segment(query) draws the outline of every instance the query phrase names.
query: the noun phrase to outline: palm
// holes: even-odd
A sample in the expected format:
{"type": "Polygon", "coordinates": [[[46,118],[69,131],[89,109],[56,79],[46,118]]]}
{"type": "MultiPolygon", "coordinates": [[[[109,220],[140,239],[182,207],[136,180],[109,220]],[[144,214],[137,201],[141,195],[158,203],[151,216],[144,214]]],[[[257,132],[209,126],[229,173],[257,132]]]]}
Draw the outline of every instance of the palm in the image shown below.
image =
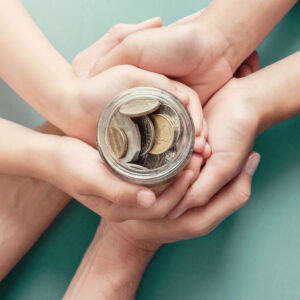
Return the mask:
{"type": "Polygon", "coordinates": [[[257,116],[250,102],[245,99],[235,79],[230,82],[230,83],[214,95],[204,109],[204,114],[207,122],[209,134],[209,142],[212,148],[212,155],[207,165],[214,165],[215,171],[222,170],[226,170],[233,178],[240,171],[252,147],[257,131],[257,116]]]}

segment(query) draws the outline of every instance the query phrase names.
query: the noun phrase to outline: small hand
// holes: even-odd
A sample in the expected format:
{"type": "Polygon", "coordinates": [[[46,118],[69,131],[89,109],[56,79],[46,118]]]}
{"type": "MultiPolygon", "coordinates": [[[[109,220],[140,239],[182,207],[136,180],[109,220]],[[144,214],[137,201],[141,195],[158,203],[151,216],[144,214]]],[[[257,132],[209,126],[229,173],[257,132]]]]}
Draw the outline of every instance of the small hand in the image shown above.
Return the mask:
{"type": "Polygon", "coordinates": [[[170,214],[170,218],[175,218],[184,213],[187,209],[205,204],[223,187],[239,173],[248,155],[252,148],[254,140],[258,132],[259,122],[259,115],[252,101],[248,99],[239,83],[239,79],[232,79],[229,83],[212,97],[204,109],[204,114],[207,121],[209,134],[209,142],[212,148],[212,155],[207,161],[198,178],[194,183],[184,198],[170,214]]]}
{"type": "Polygon", "coordinates": [[[97,150],[82,141],[68,137],[56,137],[54,136],[51,143],[47,148],[47,172],[43,172],[42,178],[65,192],[101,216],[111,221],[119,222],[130,219],[153,219],[165,217],[171,209],[172,210],[185,194],[195,178],[198,177],[203,158],[198,154],[194,154],[183,172],[179,173],[173,184],[157,197],[150,189],[146,187],[125,182],[112,173],[101,159],[97,150]]]}

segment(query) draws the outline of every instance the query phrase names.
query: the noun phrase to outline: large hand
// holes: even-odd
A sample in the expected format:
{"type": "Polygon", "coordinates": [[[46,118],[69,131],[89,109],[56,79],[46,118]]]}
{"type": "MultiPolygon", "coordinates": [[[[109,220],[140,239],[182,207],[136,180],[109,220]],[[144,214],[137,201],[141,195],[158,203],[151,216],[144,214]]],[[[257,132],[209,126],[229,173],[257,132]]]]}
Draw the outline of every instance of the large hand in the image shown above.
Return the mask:
{"type": "Polygon", "coordinates": [[[162,244],[204,235],[211,231],[228,216],[245,204],[249,198],[251,190],[251,184],[252,176],[259,162],[260,156],[254,152],[249,155],[247,162],[243,165],[242,170],[238,176],[218,194],[212,198],[210,202],[204,206],[192,209],[177,219],[172,220],[167,217],[160,220],[151,220],[137,221],[131,220],[120,223],[111,223],[103,220],[101,226],[108,229],[110,231],[133,244],[137,247],[147,250],[154,250],[162,244]]]}
{"type": "Polygon", "coordinates": [[[222,33],[209,23],[202,20],[201,12],[199,12],[183,19],[170,26],[159,28],[148,29],[131,34],[104,56],[99,58],[97,62],[88,76],[92,76],[106,69],[116,65],[125,64],[130,64],[140,68],[173,77],[188,85],[197,91],[200,97],[201,102],[205,103],[208,98],[231,78],[234,72],[224,55],[228,46],[228,42],[222,33]]]}
{"type": "Polygon", "coordinates": [[[100,74],[95,75],[87,80],[83,78],[91,69],[101,56],[111,51],[129,34],[145,28],[157,26],[160,24],[160,19],[156,18],[137,25],[120,24],[114,27],[102,38],[90,47],[79,54],[75,59],[73,63],[74,72],[81,78],[77,80],[77,85],[76,90],[78,90],[77,97],[72,100],[71,107],[68,107],[69,115],[62,127],[66,133],[70,136],[76,137],[89,143],[95,146],[96,127],[99,117],[106,104],[118,93],[129,88],[139,86],[149,86],[158,87],[167,90],[176,95],[186,104],[193,118],[197,137],[194,149],[198,152],[203,152],[204,157],[208,157],[210,153],[210,149],[208,145],[205,146],[207,134],[205,123],[202,119],[202,111],[197,94],[191,89],[179,82],[173,81],[162,75],[157,74],[139,69],[133,66],[125,65],[114,67],[100,74]]]}

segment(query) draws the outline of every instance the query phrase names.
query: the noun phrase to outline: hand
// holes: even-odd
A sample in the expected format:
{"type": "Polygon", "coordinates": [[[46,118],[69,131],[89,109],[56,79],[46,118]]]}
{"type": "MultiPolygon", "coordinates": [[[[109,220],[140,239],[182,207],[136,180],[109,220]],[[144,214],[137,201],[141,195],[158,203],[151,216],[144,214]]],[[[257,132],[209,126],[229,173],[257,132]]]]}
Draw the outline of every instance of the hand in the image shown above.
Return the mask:
{"type": "MultiPolygon", "coordinates": [[[[197,95],[189,88],[181,83],[170,80],[164,76],[139,69],[135,67],[127,65],[122,65],[110,69],[98,75],[85,79],[80,79],[80,91],[76,100],[71,108],[71,116],[69,124],[63,129],[67,134],[85,141],[92,145],[95,145],[96,127],[99,117],[106,104],[116,95],[122,91],[137,86],[149,86],[158,87],[169,91],[174,94],[186,104],[193,118],[196,132],[196,136],[195,151],[202,152],[205,157],[210,156],[210,149],[206,142],[207,134],[206,125],[202,117],[202,109],[197,95]]],[[[133,32],[149,27],[154,27],[161,24],[159,17],[137,25],[120,24],[114,27],[103,37],[93,45],[78,55],[73,62],[73,67],[75,72],[79,77],[83,78],[89,73],[93,66],[101,56],[111,51],[128,35],[133,32]]]]}
{"type": "Polygon", "coordinates": [[[143,221],[129,220],[122,223],[112,223],[105,220],[101,220],[101,227],[106,228],[107,232],[127,241],[132,244],[137,248],[149,251],[154,251],[162,244],[204,235],[211,231],[228,216],[241,207],[246,204],[250,196],[251,188],[251,182],[252,178],[260,159],[259,153],[252,152],[247,158],[240,172],[235,179],[230,182],[222,191],[213,197],[209,203],[201,207],[195,208],[190,210],[177,219],[172,220],[167,217],[159,220],[145,220],[143,221]]]}
{"type": "MultiPolygon", "coordinates": [[[[198,178],[191,187],[187,194],[174,210],[169,214],[170,218],[175,218],[184,213],[187,209],[206,204],[214,195],[240,172],[248,155],[252,148],[254,140],[259,130],[259,114],[252,101],[249,101],[247,94],[239,84],[239,79],[232,79],[229,83],[212,97],[204,110],[205,117],[207,121],[209,133],[209,141],[212,148],[212,154],[206,163],[198,178]]],[[[240,69],[241,74],[248,73],[246,65],[240,69]]]]}
{"type": "Polygon", "coordinates": [[[202,103],[205,103],[211,95],[215,92],[231,78],[234,72],[226,58],[225,53],[228,46],[228,42],[222,32],[209,23],[202,20],[201,11],[169,26],[161,28],[154,28],[145,30],[131,34],[124,39],[121,43],[104,56],[99,56],[98,60],[89,75],[92,76],[115,65],[130,64],[143,69],[173,77],[194,89],[198,94],[202,103]]]}
{"type": "MultiPolygon", "coordinates": [[[[176,181],[158,197],[148,188],[138,185],[128,183],[120,179],[112,173],[101,159],[97,150],[83,142],[73,138],[67,137],[53,137],[52,142],[43,148],[47,148],[46,155],[47,163],[43,162],[43,169],[35,174],[37,177],[47,181],[68,194],[101,216],[110,220],[119,222],[129,219],[147,219],[160,218],[166,215],[180,200],[184,195],[191,184],[195,174],[198,174],[203,158],[195,154],[192,158],[185,171],[178,175],[176,181]]],[[[45,157],[41,153],[40,157],[45,157]]]]}
{"type": "Polygon", "coordinates": [[[203,207],[193,209],[178,219],[172,220],[165,218],[159,220],[137,221],[126,221],[122,223],[113,223],[102,219],[95,236],[80,265],[63,299],[81,299],[85,298],[96,299],[104,295],[110,299],[134,299],[138,285],[141,279],[144,270],[154,254],[161,244],[207,234],[214,228],[225,218],[246,203],[250,195],[251,179],[259,160],[259,155],[252,152],[243,170],[222,192],[215,196],[210,203],[203,207]]]}

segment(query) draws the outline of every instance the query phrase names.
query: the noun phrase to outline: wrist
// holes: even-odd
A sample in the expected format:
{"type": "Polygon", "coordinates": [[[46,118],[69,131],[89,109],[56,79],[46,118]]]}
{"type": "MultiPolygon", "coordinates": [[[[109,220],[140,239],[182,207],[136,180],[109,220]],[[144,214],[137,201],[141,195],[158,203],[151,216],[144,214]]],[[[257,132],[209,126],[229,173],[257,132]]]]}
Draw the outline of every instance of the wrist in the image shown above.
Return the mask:
{"type": "Polygon", "coordinates": [[[247,29],[244,23],[240,23],[239,25],[233,24],[232,20],[227,16],[223,16],[223,14],[220,14],[219,9],[216,9],[214,3],[212,3],[205,9],[203,13],[199,16],[197,21],[200,28],[205,23],[208,28],[210,33],[214,38],[217,42],[220,49],[220,55],[227,62],[231,69],[232,75],[240,65],[248,56],[252,52],[248,49],[255,49],[255,46],[253,46],[250,38],[247,33],[247,29]]]}
{"type": "Polygon", "coordinates": [[[108,300],[115,299],[134,299],[140,280],[147,265],[154,253],[136,247],[122,238],[112,230],[109,223],[102,219],[101,223],[91,244],[66,293],[63,299],[70,299],[99,298],[108,300]]]}
{"type": "Polygon", "coordinates": [[[122,252],[124,256],[130,257],[133,262],[139,262],[137,263],[147,264],[151,259],[160,246],[161,245],[154,244],[150,246],[139,242],[126,237],[118,230],[114,227],[120,225],[118,224],[110,223],[102,219],[100,227],[98,229],[96,236],[96,240],[99,241],[105,238],[107,248],[115,251],[122,252]]]}

